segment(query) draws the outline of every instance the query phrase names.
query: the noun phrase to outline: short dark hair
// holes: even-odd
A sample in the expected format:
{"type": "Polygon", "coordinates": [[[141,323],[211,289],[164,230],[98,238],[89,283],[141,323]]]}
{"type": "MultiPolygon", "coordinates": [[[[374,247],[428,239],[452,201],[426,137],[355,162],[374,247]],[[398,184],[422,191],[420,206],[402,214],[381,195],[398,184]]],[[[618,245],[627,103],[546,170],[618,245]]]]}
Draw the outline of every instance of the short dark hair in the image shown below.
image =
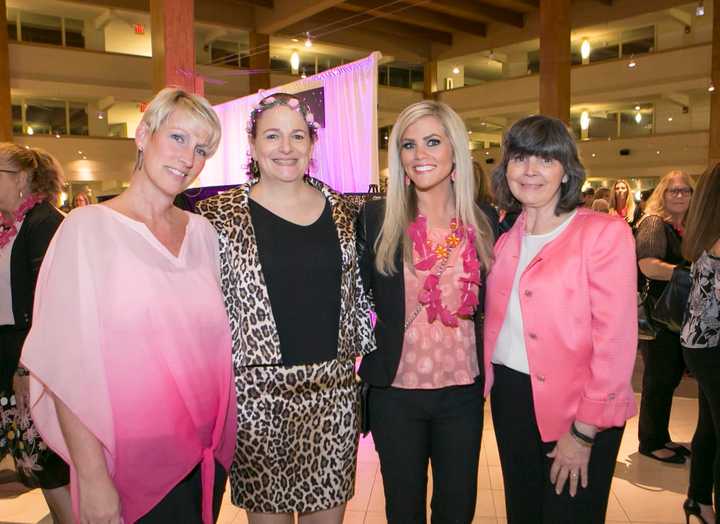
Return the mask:
{"type": "Polygon", "coordinates": [[[564,123],[556,118],[540,115],[534,115],[522,119],[513,124],[503,137],[503,156],[500,164],[493,173],[493,190],[498,207],[510,211],[521,211],[522,205],[510,191],[506,176],[508,162],[513,158],[519,156],[535,156],[560,162],[568,181],[561,184],[560,198],[555,209],[556,215],[573,210],[583,204],[581,190],[586,178],[585,170],[578,156],[575,140],[564,123]]]}
{"type": "Polygon", "coordinates": [[[595,194],[595,190],[593,187],[589,187],[583,191],[583,195],[590,196],[594,196],[595,194]]]}

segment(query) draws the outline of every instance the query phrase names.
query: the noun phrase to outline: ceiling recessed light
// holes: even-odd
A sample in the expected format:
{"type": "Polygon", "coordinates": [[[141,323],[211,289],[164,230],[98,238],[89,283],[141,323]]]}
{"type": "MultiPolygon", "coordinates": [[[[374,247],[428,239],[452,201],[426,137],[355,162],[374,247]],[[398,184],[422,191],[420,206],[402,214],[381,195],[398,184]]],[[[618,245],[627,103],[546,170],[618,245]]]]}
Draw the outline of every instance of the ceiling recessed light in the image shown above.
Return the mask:
{"type": "Polygon", "coordinates": [[[637,105],[634,107],[635,111],[640,111],[641,107],[638,105],[637,105]]]}
{"type": "Polygon", "coordinates": [[[669,122],[672,122],[673,121],[673,117],[671,116],[667,118],[668,123],[669,122]]]}

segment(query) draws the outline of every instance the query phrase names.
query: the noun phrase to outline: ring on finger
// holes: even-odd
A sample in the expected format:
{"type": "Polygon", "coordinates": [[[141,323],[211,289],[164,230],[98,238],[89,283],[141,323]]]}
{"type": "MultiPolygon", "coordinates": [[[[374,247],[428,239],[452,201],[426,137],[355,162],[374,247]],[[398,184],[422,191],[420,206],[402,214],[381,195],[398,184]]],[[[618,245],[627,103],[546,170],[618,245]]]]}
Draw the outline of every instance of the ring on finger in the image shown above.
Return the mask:
{"type": "Polygon", "coordinates": [[[576,471],[572,471],[574,472],[571,472],[571,478],[576,478],[578,477],[578,473],[576,471]]]}

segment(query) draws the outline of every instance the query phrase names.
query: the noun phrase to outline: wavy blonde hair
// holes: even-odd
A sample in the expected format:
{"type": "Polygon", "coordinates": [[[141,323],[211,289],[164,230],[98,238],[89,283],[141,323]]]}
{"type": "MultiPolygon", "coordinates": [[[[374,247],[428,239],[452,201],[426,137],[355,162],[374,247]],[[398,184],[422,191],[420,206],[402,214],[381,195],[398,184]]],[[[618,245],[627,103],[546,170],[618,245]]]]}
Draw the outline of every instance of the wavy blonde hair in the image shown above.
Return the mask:
{"type": "MultiPolygon", "coordinates": [[[[687,186],[694,190],[695,185],[690,176],[685,172],[681,170],[672,170],[665,175],[654,189],[646,204],[645,213],[642,220],[648,216],[655,215],[660,217],[667,222],[671,221],[671,215],[666,211],[664,198],[667,190],[673,178],[679,176],[687,186]]],[[[687,216],[687,210],[682,221],[684,226],[687,216]]]]}
{"type": "Polygon", "coordinates": [[[462,120],[453,109],[444,103],[427,100],[410,105],[402,111],[393,127],[389,141],[389,163],[388,186],[384,220],[378,237],[375,242],[376,257],[375,262],[376,268],[383,276],[397,273],[395,258],[398,248],[402,245],[404,261],[412,268],[412,248],[406,232],[408,226],[418,216],[417,195],[413,184],[405,186],[405,174],[400,157],[402,137],[408,127],[423,117],[432,116],[442,124],[453,150],[453,156],[455,179],[454,184],[455,208],[459,219],[465,224],[472,227],[476,233],[476,248],[479,261],[486,272],[490,268],[492,257],[493,233],[487,219],[474,200],[475,192],[475,180],[469,146],[467,130],[462,120]]]}
{"type": "Polygon", "coordinates": [[[629,183],[623,179],[619,179],[613,184],[608,201],[611,215],[619,215],[618,210],[625,208],[626,212],[625,221],[632,222],[635,213],[636,203],[629,183]],[[627,189],[627,194],[625,202],[618,202],[617,200],[616,189],[617,185],[623,183],[627,189]]]}

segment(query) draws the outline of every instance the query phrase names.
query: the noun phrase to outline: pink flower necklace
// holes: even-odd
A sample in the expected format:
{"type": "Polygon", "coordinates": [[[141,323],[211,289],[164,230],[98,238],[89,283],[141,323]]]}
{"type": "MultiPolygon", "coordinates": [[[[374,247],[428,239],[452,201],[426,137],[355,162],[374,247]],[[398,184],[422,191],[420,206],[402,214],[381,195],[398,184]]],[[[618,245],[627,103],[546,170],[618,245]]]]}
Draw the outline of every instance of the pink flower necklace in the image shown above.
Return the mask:
{"type": "Polygon", "coordinates": [[[446,236],[444,244],[438,244],[433,247],[432,243],[428,238],[426,217],[419,214],[414,222],[409,225],[407,233],[412,241],[415,253],[419,261],[414,264],[415,269],[422,271],[429,271],[418,297],[419,301],[427,310],[428,322],[432,324],[438,316],[445,326],[452,327],[458,327],[458,318],[468,318],[472,316],[478,304],[477,294],[472,290],[472,285],[480,286],[480,266],[475,247],[475,233],[472,227],[467,227],[455,218],[450,222],[450,233],[446,236]],[[461,284],[461,303],[453,314],[442,302],[442,295],[439,287],[440,277],[447,265],[452,250],[460,245],[464,239],[468,240],[462,253],[463,271],[467,274],[458,278],[461,284]]]}
{"type": "Polygon", "coordinates": [[[13,213],[9,219],[4,216],[0,224],[0,249],[5,247],[15,236],[18,232],[16,224],[23,220],[28,211],[34,207],[39,202],[43,200],[43,197],[37,194],[31,194],[23,200],[17,210],[13,213]]]}

